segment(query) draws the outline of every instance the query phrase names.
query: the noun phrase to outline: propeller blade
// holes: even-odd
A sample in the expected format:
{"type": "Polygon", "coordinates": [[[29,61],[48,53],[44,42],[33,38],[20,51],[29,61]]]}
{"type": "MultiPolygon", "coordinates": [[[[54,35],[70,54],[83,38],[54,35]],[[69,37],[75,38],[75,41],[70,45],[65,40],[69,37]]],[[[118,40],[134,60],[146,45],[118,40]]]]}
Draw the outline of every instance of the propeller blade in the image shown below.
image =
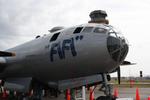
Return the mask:
{"type": "Polygon", "coordinates": [[[132,63],[129,61],[123,61],[121,65],[123,66],[126,65],[135,65],[137,63],[132,63]]]}
{"type": "Polygon", "coordinates": [[[11,57],[17,55],[15,53],[3,51],[0,51],[0,57],[11,57]]]}
{"type": "Polygon", "coordinates": [[[118,83],[119,85],[121,82],[121,76],[120,65],[117,70],[118,83]]]}

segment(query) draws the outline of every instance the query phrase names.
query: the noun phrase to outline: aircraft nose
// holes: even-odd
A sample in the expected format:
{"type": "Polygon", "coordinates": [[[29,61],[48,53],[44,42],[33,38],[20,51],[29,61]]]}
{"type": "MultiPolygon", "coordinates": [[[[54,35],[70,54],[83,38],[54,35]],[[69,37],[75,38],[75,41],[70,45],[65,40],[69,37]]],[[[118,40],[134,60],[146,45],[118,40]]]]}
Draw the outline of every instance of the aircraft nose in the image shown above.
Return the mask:
{"type": "Polygon", "coordinates": [[[109,36],[107,39],[107,45],[108,51],[113,60],[117,62],[120,62],[124,60],[128,52],[128,50],[129,48],[127,43],[125,39],[116,37],[109,36]]]}

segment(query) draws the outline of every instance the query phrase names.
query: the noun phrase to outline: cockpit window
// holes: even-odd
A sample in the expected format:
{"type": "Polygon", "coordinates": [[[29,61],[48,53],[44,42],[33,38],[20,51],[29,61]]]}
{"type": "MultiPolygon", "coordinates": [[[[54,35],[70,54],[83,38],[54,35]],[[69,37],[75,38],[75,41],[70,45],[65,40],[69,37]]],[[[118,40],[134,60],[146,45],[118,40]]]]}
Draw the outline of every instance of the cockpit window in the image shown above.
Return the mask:
{"type": "Polygon", "coordinates": [[[106,29],[102,28],[98,28],[100,27],[96,28],[95,28],[94,32],[97,33],[106,33],[108,31],[106,29]]]}
{"type": "Polygon", "coordinates": [[[85,27],[82,32],[87,33],[92,32],[93,27],[85,27]]]}
{"type": "Polygon", "coordinates": [[[110,36],[119,38],[123,39],[124,38],[122,34],[118,31],[113,30],[115,29],[112,30],[113,29],[109,30],[109,34],[110,36]]]}
{"type": "Polygon", "coordinates": [[[116,33],[114,32],[109,32],[109,35],[113,37],[117,37],[116,33]]]}
{"type": "Polygon", "coordinates": [[[51,37],[50,42],[55,41],[58,37],[60,33],[59,31],[58,33],[56,33],[51,37]]]}
{"type": "Polygon", "coordinates": [[[73,33],[76,34],[76,33],[80,33],[83,28],[84,27],[77,27],[73,33]]]}

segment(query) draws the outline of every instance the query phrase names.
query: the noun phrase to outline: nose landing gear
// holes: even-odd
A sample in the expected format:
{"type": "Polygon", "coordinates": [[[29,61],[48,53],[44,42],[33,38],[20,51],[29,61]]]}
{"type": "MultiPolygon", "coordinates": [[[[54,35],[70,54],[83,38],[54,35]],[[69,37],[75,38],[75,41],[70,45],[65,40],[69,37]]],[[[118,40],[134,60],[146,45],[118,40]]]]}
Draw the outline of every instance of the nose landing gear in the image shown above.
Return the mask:
{"type": "Polygon", "coordinates": [[[111,78],[110,79],[110,75],[104,74],[102,74],[103,79],[103,83],[100,89],[99,90],[103,92],[105,92],[103,93],[107,96],[101,96],[96,99],[97,100],[115,100],[116,99],[112,94],[112,88],[113,90],[112,85],[108,84],[108,80],[109,82],[111,78]]]}

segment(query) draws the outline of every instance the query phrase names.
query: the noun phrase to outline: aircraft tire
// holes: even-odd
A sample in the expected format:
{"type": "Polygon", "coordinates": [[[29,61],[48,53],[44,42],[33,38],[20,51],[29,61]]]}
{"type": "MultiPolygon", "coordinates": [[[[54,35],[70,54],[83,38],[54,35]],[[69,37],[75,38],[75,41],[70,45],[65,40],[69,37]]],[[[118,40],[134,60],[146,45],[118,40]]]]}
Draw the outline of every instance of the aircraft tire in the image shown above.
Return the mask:
{"type": "Polygon", "coordinates": [[[97,98],[95,99],[97,100],[117,100],[111,96],[101,96],[97,98]]]}

